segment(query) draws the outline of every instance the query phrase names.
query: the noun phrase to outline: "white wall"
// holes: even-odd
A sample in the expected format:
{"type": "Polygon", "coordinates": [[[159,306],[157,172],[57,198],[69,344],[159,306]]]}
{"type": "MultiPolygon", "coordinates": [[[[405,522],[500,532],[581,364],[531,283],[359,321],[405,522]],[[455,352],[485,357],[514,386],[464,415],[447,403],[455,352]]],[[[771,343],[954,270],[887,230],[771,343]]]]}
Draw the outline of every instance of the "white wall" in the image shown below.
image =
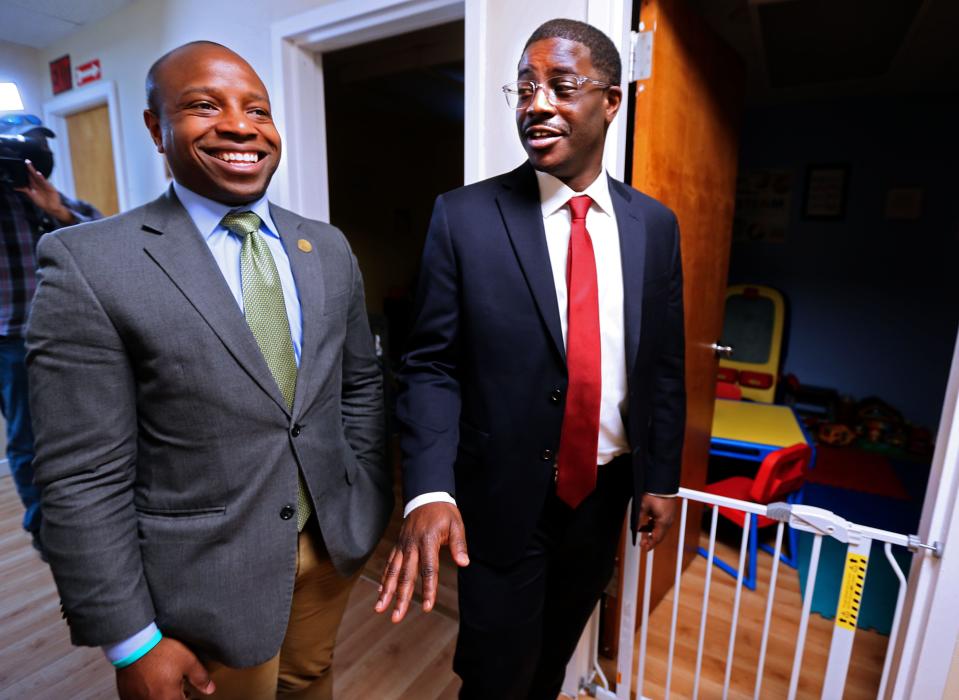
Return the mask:
{"type": "MultiPolygon", "coordinates": [[[[250,62],[273,93],[273,68],[270,41],[271,23],[335,0],[280,0],[248,2],[229,0],[141,0],[41,51],[39,65],[68,53],[74,67],[96,57],[101,61],[103,79],[116,81],[119,95],[122,141],[131,207],[153,199],[165,186],[163,166],[141,121],[145,103],[143,83],[149,65],[164,52],[190,40],[209,39],[233,48],[250,62]]],[[[527,37],[538,24],[553,17],[568,17],[592,22],[609,33],[618,45],[622,45],[628,19],[628,0],[555,0],[523,3],[512,0],[466,0],[467,122],[466,181],[475,181],[513,168],[526,157],[518,141],[514,119],[498,87],[515,79],[516,65],[527,37]]],[[[614,174],[621,175],[625,114],[620,113],[609,135],[606,164],[614,174]]],[[[44,98],[51,97],[49,80],[42,81],[44,98]]]]}
{"type": "MultiPolygon", "coordinates": [[[[41,50],[40,66],[57,57],[69,53],[74,67],[94,58],[100,58],[103,80],[114,80],[118,86],[123,152],[125,156],[130,206],[136,206],[154,198],[166,187],[161,157],[156,152],[141,119],[145,105],[144,81],[147,70],[154,60],[167,51],[185,42],[202,39],[216,41],[233,49],[250,62],[270,89],[271,83],[270,25],[273,21],[325,3],[329,0],[275,0],[256,2],[237,2],[233,0],[141,0],[96,23],[83,28],[64,40],[41,50]]],[[[48,80],[43,83],[43,99],[49,99],[52,95],[48,80]]],[[[0,54],[3,60],[0,65],[6,65],[5,55],[0,54]]]]}
{"type": "MultiPolygon", "coordinates": [[[[466,179],[468,183],[513,169],[526,158],[518,139],[514,114],[506,105],[500,86],[516,79],[516,69],[524,44],[534,29],[551,18],[568,18],[589,22],[610,35],[624,57],[624,80],[628,73],[623,46],[630,19],[629,0],[550,0],[546,2],[517,2],[513,0],[467,0],[467,63],[473,60],[475,64],[467,66],[467,90],[475,90],[467,96],[467,135],[466,179]],[[469,128],[470,114],[479,114],[474,132],[469,128]],[[474,77],[475,88],[471,88],[470,77],[474,77]],[[471,54],[471,43],[478,49],[471,54]]],[[[610,129],[607,140],[606,166],[614,176],[621,177],[624,160],[625,110],[621,110],[610,129]]]]}
{"type": "Polygon", "coordinates": [[[517,2],[513,0],[487,0],[481,3],[467,3],[468,42],[471,29],[485,52],[485,61],[480,62],[477,83],[480,99],[479,112],[481,116],[479,133],[481,141],[475,173],[470,173],[468,179],[481,179],[513,169],[527,158],[518,139],[514,113],[507,106],[499,87],[516,79],[517,67],[525,42],[534,29],[547,20],[559,17],[586,20],[588,0],[552,0],[548,2],[517,2]],[[478,26],[470,26],[470,4],[478,5],[478,26]]]}
{"type": "Polygon", "coordinates": [[[46,64],[42,63],[40,51],[31,47],[4,41],[0,41],[0,82],[13,82],[17,84],[24,106],[25,111],[42,117],[43,84],[45,75],[44,70],[46,64]]]}

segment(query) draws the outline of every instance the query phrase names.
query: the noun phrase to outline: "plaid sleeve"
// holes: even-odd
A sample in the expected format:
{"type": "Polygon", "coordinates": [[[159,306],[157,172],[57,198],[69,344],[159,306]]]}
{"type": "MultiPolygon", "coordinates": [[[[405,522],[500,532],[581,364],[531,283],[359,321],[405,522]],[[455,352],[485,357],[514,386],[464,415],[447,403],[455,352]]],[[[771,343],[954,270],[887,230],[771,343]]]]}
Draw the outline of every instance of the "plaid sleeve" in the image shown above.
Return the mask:
{"type": "Polygon", "coordinates": [[[103,218],[102,214],[91,204],[81,200],[75,200],[66,196],[61,193],[61,201],[66,208],[69,209],[76,219],[76,223],[83,223],[103,218]]]}

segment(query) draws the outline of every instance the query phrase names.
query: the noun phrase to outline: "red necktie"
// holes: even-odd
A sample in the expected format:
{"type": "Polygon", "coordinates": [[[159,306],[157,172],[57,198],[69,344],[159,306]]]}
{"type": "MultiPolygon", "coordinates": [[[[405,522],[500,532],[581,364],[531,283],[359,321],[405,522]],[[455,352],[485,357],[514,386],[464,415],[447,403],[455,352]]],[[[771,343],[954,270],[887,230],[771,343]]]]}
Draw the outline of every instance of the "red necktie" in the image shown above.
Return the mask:
{"type": "Polygon", "coordinates": [[[567,349],[568,387],[558,455],[557,496],[574,509],[596,486],[597,458],[601,394],[601,354],[597,274],[592,242],[586,228],[586,215],[592,201],[589,196],[577,196],[569,200],[572,221],[567,264],[568,316],[567,349]]]}

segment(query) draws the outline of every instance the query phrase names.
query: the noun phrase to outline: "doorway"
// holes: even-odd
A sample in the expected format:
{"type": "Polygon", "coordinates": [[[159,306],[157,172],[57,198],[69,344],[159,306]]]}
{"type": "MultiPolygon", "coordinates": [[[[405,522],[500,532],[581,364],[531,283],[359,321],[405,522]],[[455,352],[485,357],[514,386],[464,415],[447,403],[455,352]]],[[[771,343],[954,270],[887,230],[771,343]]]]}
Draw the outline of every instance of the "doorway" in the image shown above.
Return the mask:
{"type": "MultiPolygon", "coordinates": [[[[329,221],[343,231],[356,257],[364,279],[367,309],[383,371],[387,412],[388,458],[393,469],[397,505],[385,535],[365,569],[361,589],[367,591],[378,581],[402,521],[398,443],[393,434],[392,410],[395,396],[392,375],[398,366],[410,325],[412,302],[422,250],[436,196],[464,184],[464,21],[460,19],[322,53],[322,82],[325,110],[326,158],[329,198],[329,221]]],[[[406,674],[392,671],[373,679],[348,665],[337,671],[337,694],[346,697],[443,697],[441,688],[458,688],[448,662],[428,673],[429,681],[413,680],[434,661],[434,656],[451,654],[455,637],[456,595],[454,565],[444,552],[438,602],[434,614],[413,624],[423,625],[417,635],[411,635],[408,621],[398,626],[381,617],[371,622],[384,628],[381,641],[409,648],[419,639],[429,640],[433,651],[418,655],[406,674]]],[[[348,615],[339,633],[347,640],[363,632],[348,615]]],[[[369,592],[364,592],[363,609],[368,616],[369,592]]]]}
{"type": "Polygon", "coordinates": [[[463,185],[464,119],[464,26],[461,20],[327,53],[323,55],[330,207],[330,222],[345,232],[364,275],[367,306],[385,357],[395,367],[407,333],[409,309],[419,261],[435,196],[463,185]]]}
{"type": "Polygon", "coordinates": [[[55,167],[49,180],[60,191],[70,197],[84,199],[92,203],[106,216],[124,211],[129,207],[125,169],[125,164],[117,89],[115,82],[103,80],[59,95],[44,103],[43,114],[45,123],[57,136],[48,142],[54,156],[55,167]]]}
{"type": "MultiPolygon", "coordinates": [[[[803,502],[835,512],[853,522],[902,533],[920,533],[927,542],[942,538],[930,533],[929,514],[936,499],[936,468],[951,473],[955,466],[942,466],[942,443],[947,439],[955,393],[944,395],[959,319],[954,301],[959,292],[953,268],[957,253],[954,161],[956,152],[951,126],[957,115],[957,64],[938,61],[948,44],[939,28],[956,20],[956,6],[941,2],[901,2],[867,13],[854,3],[835,6],[812,2],[702,2],[689,3],[743,59],[748,77],[739,152],[739,177],[729,279],[755,291],[768,286],[783,292],[787,302],[785,357],[780,372],[787,377],[776,401],[794,406],[817,447],[817,464],[808,477],[803,502]]],[[[894,578],[877,548],[853,658],[860,690],[876,691],[881,667],[868,656],[869,647],[885,652],[898,586],[882,587],[894,578]]],[[[841,578],[845,550],[824,553],[811,609],[819,621],[836,616],[836,594],[821,583],[841,578]]],[[[797,580],[804,582],[810,569],[810,537],[800,536],[797,580]]],[[[916,558],[927,571],[932,557],[916,558]]],[[[914,567],[910,591],[916,585],[918,567],[914,567]]],[[[904,569],[912,559],[903,548],[904,569]]],[[[719,345],[736,345],[724,336],[719,345]]],[[[710,483],[723,475],[710,473],[710,483]]]]}
{"type": "Polygon", "coordinates": [[[813,2],[749,3],[745,13],[725,13],[709,2],[695,2],[714,29],[743,57],[749,76],[741,139],[735,222],[728,283],[772,287],[785,296],[786,314],[780,387],[775,402],[793,405],[819,450],[806,503],[830,509],[855,522],[896,531],[917,532],[959,319],[954,302],[959,286],[950,266],[959,251],[956,228],[953,124],[959,112],[959,69],[935,58],[950,45],[938,28],[958,16],[948,2],[894,2],[865,14],[853,3],[834,8],[813,2]]]}
{"type": "Polygon", "coordinates": [[[67,115],[66,122],[74,190],[77,198],[92,203],[105,217],[119,213],[119,207],[114,166],[114,155],[110,129],[110,117],[107,103],[67,115]]]}

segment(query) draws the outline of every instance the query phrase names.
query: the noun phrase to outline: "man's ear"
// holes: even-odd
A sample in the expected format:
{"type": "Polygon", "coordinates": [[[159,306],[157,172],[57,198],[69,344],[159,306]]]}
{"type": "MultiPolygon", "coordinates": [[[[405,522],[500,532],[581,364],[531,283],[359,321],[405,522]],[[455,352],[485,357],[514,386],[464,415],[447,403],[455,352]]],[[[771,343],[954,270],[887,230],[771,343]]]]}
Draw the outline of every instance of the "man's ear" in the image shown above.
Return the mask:
{"type": "Polygon", "coordinates": [[[605,99],[606,101],[605,107],[606,123],[608,126],[616,115],[622,103],[623,92],[621,86],[612,86],[606,89],[605,99]]]}
{"type": "Polygon", "coordinates": [[[143,113],[144,122],[159,153],[164,153],[162,141],[162,134],[159,117],[150,109],[146,109],[143,113]]]}

